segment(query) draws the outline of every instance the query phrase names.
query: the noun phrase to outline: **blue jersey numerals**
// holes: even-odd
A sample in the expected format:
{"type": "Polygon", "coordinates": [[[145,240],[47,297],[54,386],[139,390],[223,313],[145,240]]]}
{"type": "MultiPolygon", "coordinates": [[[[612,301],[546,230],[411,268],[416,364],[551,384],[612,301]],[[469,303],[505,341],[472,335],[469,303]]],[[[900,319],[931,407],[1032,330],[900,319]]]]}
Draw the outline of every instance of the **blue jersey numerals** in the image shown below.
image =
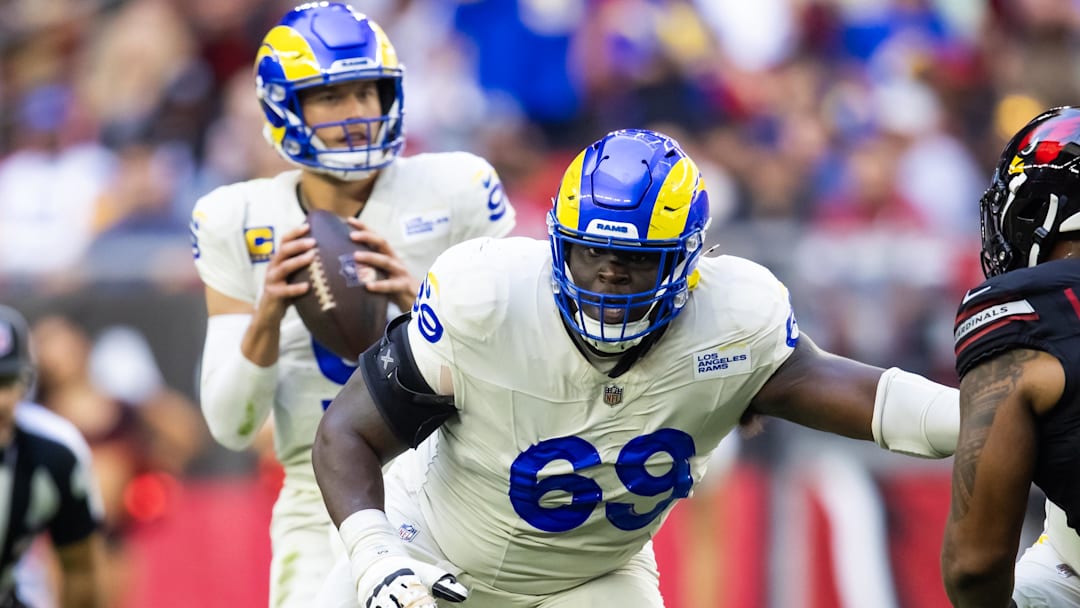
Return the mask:
{"type": "Polygon", "coordinates": [[[482,185],[488,192],[487,207],[490,221],[494,222],[500,219],[506,214],[507,208],[507,198],[503,187],[497,176],[492,173],[485,178],[482,185]]]}
{"type": "Polygon", "coordinates": [[[418,294],[412,309],[413,315],[417,322],[417,326],[422,336],[428,341],[433,344],[439,341],[443,335],[444,328],[435,311],[428,302],[432,297],[433,286],[438,284],[433,274],[429,273],[420,286],[418,294]]]}
{"type": "MultiPolygon", "coordinates": [[[[509,497],[517,514],[535,528],[549,532],[566,532],[584,524],[598,504],[604,501],[603,490],[596,481],[576,472],[601,465],[601,457],[595,447],[581,437],[571,436],[545,440],[522,452],[511,465],[509,497]],[[575,473],[548,476],[540,480],[537,474],[555,459],[571,462],[575,473]],[[570,504],[548,507],[540,505],[543,495],[555,491],[570,493],[570,504]]],[[[636,437],[622,448],[615,463],[615,469],[619,479],[630,492],[640,496],[651,497],[670,492],[669,496],[646,513],[638,513],[632,503],[606,503],[605,516],[617,528],[628,531],[643,528],[660,516],[673,501],[688,496],[693,483],[689,461],[696,451],[692,437],[683,431],[672,429],[662,429],[653,433],[636,437]],[[660,476],[653,476],[646,467],[646,462],[661,451],[672,457],[672,467],[660,476]]]]}

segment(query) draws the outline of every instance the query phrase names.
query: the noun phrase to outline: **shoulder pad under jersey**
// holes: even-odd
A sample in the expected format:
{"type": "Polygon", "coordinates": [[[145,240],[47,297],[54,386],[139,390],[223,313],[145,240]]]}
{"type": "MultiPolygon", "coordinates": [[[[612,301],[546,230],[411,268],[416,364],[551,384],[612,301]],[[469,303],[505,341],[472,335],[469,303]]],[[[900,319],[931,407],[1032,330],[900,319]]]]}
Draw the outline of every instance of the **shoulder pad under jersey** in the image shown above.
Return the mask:
{"type": "Polygon", "coordinates": [[[473,340],[481,340],[502,324],[512,289],[526,289],[534,293],[536,286],[535,272],[531,272],[537,244],[547,245],[531,239],[518,238],[498,239],[484,237],[467,241],[449,248],[438,257],[427,274],[413,309],[423,334],[430,340],[438,331],[445,330],[458,337],[473,340]]]}
{"type": "MultiPolygon", "coordinates": [[[[765,267],[749,260],[735,256],[725,255],[714,258],[703,258],[699,266],[701,273],[701,288],[704,293],[694,295],[695,299],[707,294],[716,309],[712,314],[724,317],[721,325],[735,329],[748,337],[773,330],[780,323],[794,324],[789,292],[782,282],[765,267]]],[[[797,336],[797,329],[792,327],[792,336],[797,336]]]]}
{"type": "Polygon", "coordinates": [[[482,157],[466,152],[442,152],[422,154],[402,159],[396,170],[400,173],[398,178],[407,182],[425,184],[443,200],[450,202],[459,221],[468,225],[462,233],[465,237],[484,236],[503,236],[513,227],[515,212],[507,196],[497,173],[490,163],[482,157]]]}
{"type": "Polygon", "coordinates": [[[973,367],[983,360],[999,353],[1016,348],[1030,348],[1047,352],[1064,362],[1072,358],[1069,354],[1080,342],[1073,344],[1080,336],[1080,262],[1072,260],[1057,260],[1029,268],[1019,269],[991,278],[966,293],[960,304],[954,327],[954,343],[957,373],[961,378],[973,367]]]}

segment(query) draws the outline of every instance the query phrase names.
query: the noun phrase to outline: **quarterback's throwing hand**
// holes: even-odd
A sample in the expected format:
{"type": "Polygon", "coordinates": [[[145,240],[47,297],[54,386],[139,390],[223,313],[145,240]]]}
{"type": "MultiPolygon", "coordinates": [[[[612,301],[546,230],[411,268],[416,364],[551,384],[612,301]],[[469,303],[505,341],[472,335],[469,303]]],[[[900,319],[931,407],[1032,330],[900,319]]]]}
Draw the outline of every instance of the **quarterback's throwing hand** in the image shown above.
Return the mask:
{"type": "Polygon", "coordinates": [[[467,590],[450,574],[439,568],[402,556],[390,556],[377,561],[368,570],[359,582],[358,588],[360,604],[364,608],[437,608],[435,597],[454,602],[462,602],[467,596],[467,590]]]}

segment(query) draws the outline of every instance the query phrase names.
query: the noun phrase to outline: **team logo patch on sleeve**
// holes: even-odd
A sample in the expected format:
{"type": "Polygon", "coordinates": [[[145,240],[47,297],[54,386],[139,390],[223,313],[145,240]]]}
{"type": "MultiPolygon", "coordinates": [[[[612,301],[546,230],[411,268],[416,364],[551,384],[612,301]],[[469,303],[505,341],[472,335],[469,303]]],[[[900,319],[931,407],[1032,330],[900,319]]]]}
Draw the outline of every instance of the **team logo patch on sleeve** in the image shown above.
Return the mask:
{"type": "Polygon", "coordinates": [[[692,355],[692,362],[694,369],[694,380],[701,380],[718,377],[722,377],[748,373],[752,371],[751,352],[749,346],[738,346],[723,348],[714,348],[699,352],[692,355]]]}
{"type": "Polygon", "coordinates": [[[275,250],[274,233],[274,229],[271,225],[270,226],[254,227],[245,229],[244,236],[251,262],[255,263],[266,262],[271,258],[275,250]]]}
{"type": "Polygon", "coordinates": [[[1031,304],[1025,299],[991,305],[969,316],[957,325],[954,335],[954,344],[958,347],[965,338],[973,337],[977,331],[985,327],[994,326],[999,322],[1036,318],[1038,318],[1031,304]]]}

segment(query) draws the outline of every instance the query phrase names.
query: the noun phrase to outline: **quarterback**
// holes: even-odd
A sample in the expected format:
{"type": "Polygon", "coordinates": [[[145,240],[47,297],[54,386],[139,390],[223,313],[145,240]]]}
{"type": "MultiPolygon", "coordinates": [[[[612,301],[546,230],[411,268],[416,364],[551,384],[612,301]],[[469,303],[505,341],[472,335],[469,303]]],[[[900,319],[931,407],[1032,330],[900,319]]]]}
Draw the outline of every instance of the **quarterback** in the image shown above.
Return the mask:
{"type": "Polygon", "coordinates": [[[336,538],[314,480],[310,452],[318,423],[326,406],[355,369],[355,362],[341,360],[314,341],[289,302],[310,287],[305,283],[287,284],[286,277],[312,260],[314,242],[307,235],[306,213],[310,209],[327,209],[350,221],[353,239],[374,249],[356,255],[356,262],[384,269],[388,277],[368,287],[389,295],[394,307],[409,308],[424,274],[439,253],[456,242],[479,236],[504,236],[514,227],[514,213],[490,164],[468,153],[440,153],[398,157],[404,144],[402,68],[388,39],[378,25],[344,4],[321,2],[301,6],[288,13],[265,37],[255,62],[256,91],[266,117],[265,133],[276,150],[299,168],[268,179],[258,179],[219,188],[198,201],[192,215],[193,254],[206,292],[208,322],[201,373],[201,406],[211,432],[220,443],[232,449],[245,449],[273,412],[275,452],[285,471],[284,486],[274,507],[272,523],[271,607],[308,607],[332,563],[330,542],[336,538]]]}
{"type": "Polygon", "coordinates": [[[895,368],[884,370],[822,352],[799,329],[785,288],[767,269],[739,257],[703,255],[709,198],[697,166],[672,139],[650,130],[612,132],[580,153],[566,171],[549,216],[550,239],[478,239],[455,246],[442,254],[429,272],[410,314],[391,323],[383,339],[361,356],[360,367],[333,402],[318,429],[313,456],[318,483],[347,550],[324,589],[319,606],[432,607],[451,600],[482,608],[662,607],[651,541],[677,500],[689,497],[702,477],[709,454],[733,427],[755,415],[777,416],[826,431],[877,442],[890,450],[938,458],[953,453],[958,418],[957,391],[895,368]],[[410,446],[419,448],[383,472],[380,466],[410,446]]]}

